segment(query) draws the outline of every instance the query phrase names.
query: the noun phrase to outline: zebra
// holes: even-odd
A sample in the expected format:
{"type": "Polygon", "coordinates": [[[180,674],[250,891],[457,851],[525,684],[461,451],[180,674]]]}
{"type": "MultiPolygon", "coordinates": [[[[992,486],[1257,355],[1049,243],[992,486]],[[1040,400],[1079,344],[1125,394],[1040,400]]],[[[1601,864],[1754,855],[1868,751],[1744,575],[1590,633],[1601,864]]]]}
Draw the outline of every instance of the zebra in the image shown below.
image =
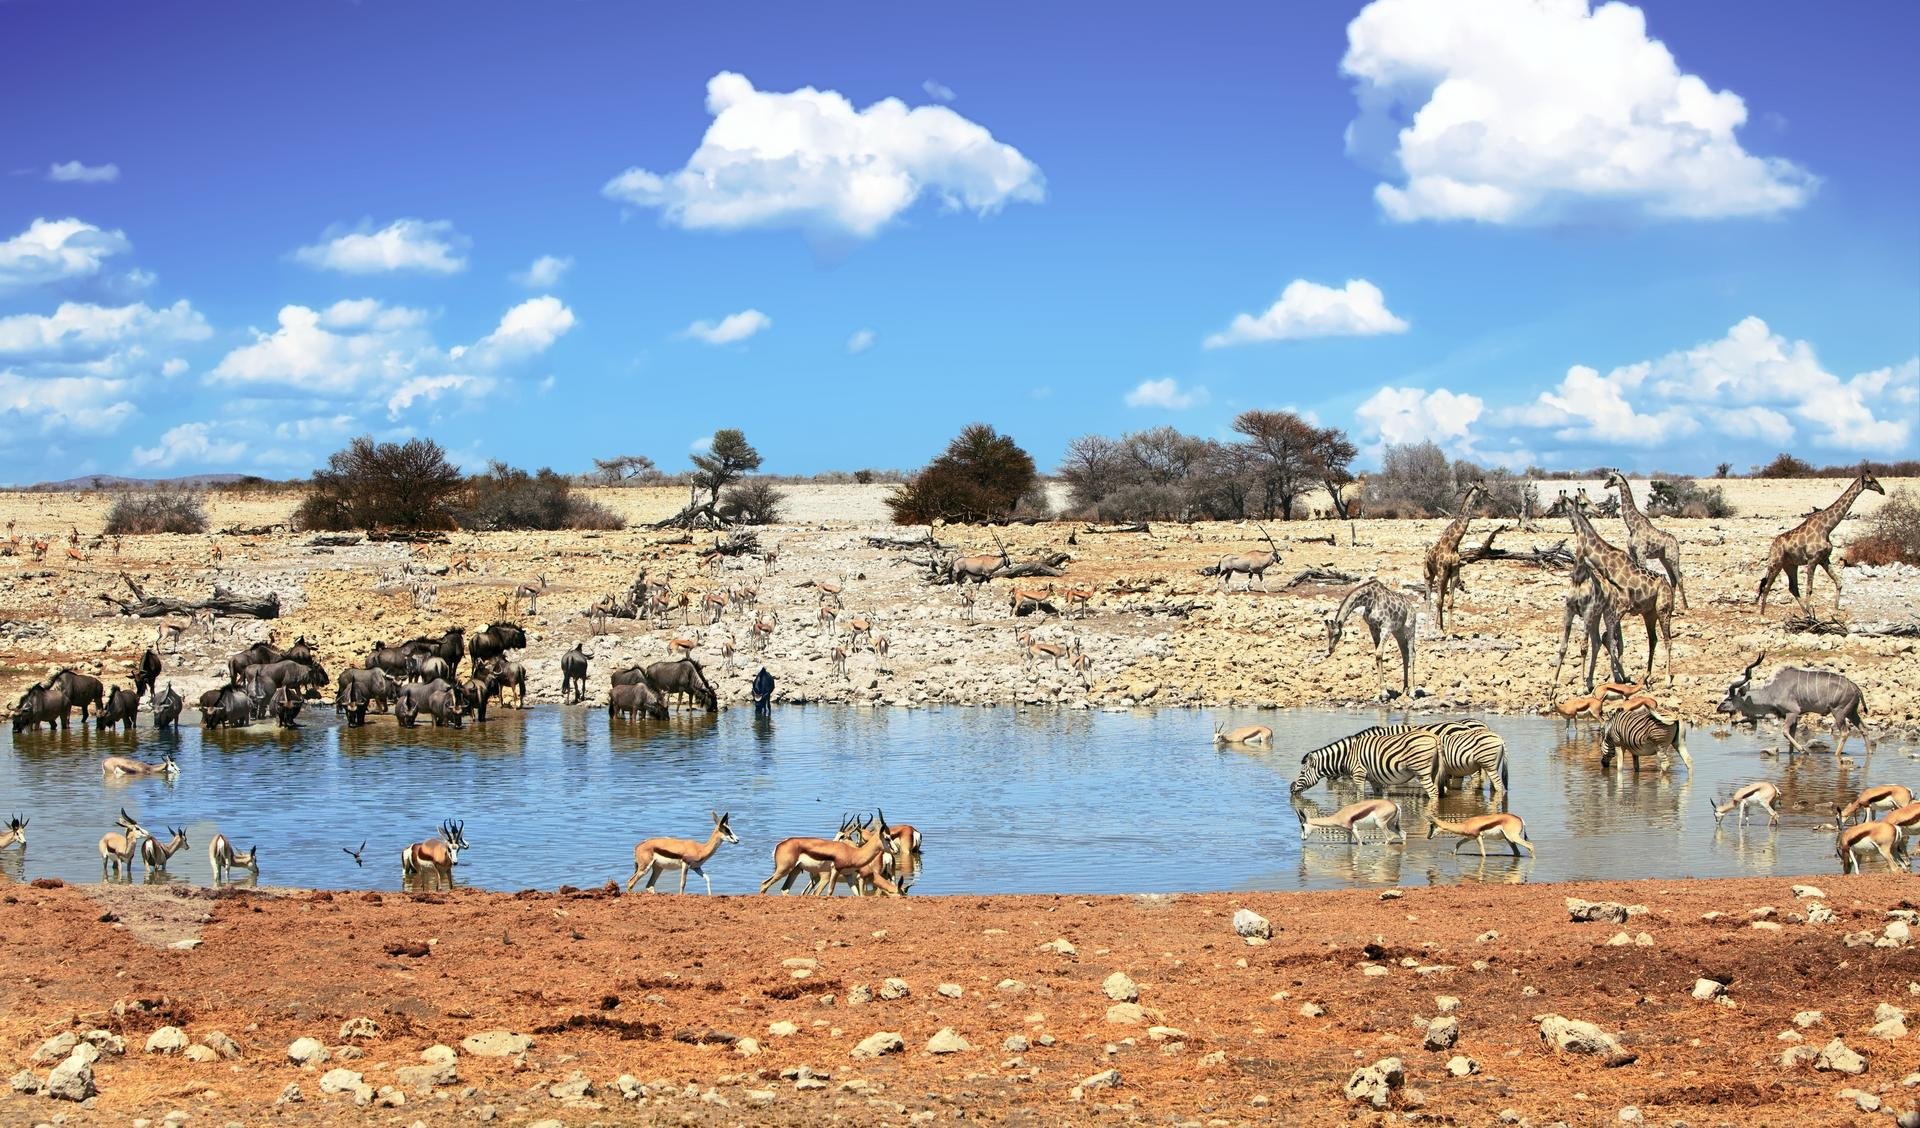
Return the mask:
{"type": "Polygon", "coordinates": [[[1381,648],[1384,639],[1391,636],[1397,644],[1403,661],[1402,694],[1410,694],[1418,618],[1426,603],[1421,597],[1412,593],[1393,590],[1376,578],[1359,585],[1346,594],[1334,616],[1324,621],[1328,641],[1327,657],[1331,657],[1341,638],[1345,621],[1356,611],[1360,613],[1369,630],[1373,643],[1377,678],[1385,678],[1381,648]]]}
{"type": "Polygon", "coordinates": [[[1297,795],[1324,779],[1350,778],[1356,786],[1370,787],[1383,794],[1392,785],[1417,784],[1431,804],[1439,799],[1441,754],[1438,737],[1426,727],[1413,725],[1375,726],[1304,754],[1299,777],[1291,784],[1290,793],[1297,795]]]}
{"type": "Polygon", "coordinates": [[[1610,718],[1603,732],[1601,764],[1603,769],[1611,765],[1618,751],[1624,750],[1632,757],[1636,771],[1642,754],[1650,750],[1656,751],[1659,770],[1666,771],[1671,764],[1666,749],[1673,748],[1691,773],[1692,761],[1685,743],[1685,721],[1680,719],[1669,719],[1644,706],[1618,711],[1610,718]]]}
{"type": "Polygon", "coordinates": [[[1446,720],[1420,726],[1434,733],[1439,741],[1442,759],[1441,784],[1449,787],[1457,778],[1463,787],[1471,783],[1477,793],[1476,775],[1484,777],[1496,798],[1507,792],[1508,774],[1506,747],[1503,739],[1484,723],[1477,720],[1446,720]]]}

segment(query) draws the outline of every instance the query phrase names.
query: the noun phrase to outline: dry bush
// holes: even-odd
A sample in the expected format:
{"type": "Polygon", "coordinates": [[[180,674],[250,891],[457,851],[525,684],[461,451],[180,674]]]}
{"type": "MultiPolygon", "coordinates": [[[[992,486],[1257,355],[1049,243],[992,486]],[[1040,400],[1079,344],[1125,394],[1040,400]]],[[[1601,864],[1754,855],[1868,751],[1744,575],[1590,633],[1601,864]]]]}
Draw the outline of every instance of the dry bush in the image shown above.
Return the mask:
{"type": "Polygon", "coordinates": [[[718,511],[719,515],[728,521],[752,525],[777,524],[781,518],[781,509],[787,499],[786,492],[778,488],[772,479],[764,476],[745,480],[729,486],[723,495],[718,511]]]}
{"type": "Polygon", "coordinates": [[[548,530],[571,529],[616,530],[624,527],[624,521],[610,509],[591,500],[574,495],[572,479],[544,467],[533,475],[495,460],[485,473],[470,478],[459,517],[462,527],[474,530],[548,530]]]}
{"type": "Polygon", "coordinates": [[[1010,437],[1000,435],[988,424],[970,424],[951,442],[943,453],[890,494],[886,501],[896,524],[918,524],[941,520],[952,522],[975,522],[1005,519],[1037,484],[1034,460],[1010,437]]]}
{"type": "Polygon", "coordinates": [[[151,493],[121,495],[113,504],[106,519],[104,531],[110,535],[133,535],[163,533],[193,534],[204,533],[209,525],[200,494],[187,490],[162,490],[151,493]]]}
{"type": "Polygon", "coordinates": [[[1715,486],[1703,488],[1694,479],[1680,478],[1661,478],[1650,481],[1647,509],[1650,514],[1665,514],[1686,518],[1699,519],[1706,518],[1717,519],[1735,516],[1738,511],[1726,498],[1723,486],[1715,486]]]}
{"type": "Polygon", "coordinates": [[[403,443],[377,443],[369,436],[361,436],[331,456],[327,467],[312,474],[311,491],[293,513],[294,525],[303,530],[395,529],[412,530],[441,530],[455,527],[456,507],[465,481],[460,473],[446,458],[444,449],[429,439],[413,439],[403,443]]]}
{"type": "Polygon", "coordinates": [[[1843,563],[1850,565],[1882,565],[1897,563],[1920,566],[1920,504],[1912,490],[1903,487],[1895,490],[1868,520],[1867,535],[1850,543],[1843,554],[1843,563]]]}

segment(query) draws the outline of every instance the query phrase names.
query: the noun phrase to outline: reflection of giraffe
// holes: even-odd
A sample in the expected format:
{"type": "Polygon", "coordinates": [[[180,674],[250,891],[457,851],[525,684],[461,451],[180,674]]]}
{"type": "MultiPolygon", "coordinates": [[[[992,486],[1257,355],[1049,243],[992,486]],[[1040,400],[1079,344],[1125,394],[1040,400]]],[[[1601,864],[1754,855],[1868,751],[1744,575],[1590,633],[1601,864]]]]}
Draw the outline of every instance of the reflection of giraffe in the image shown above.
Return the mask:
{"type": "Polygon", "coordinates": [[[1428,592],[1435,602],[1439,629],[1444,633],[1446,609],[1455,587],[1459,585],[1462,565],[1459,553],[1459,544],[1478,503],[1486,490],[1478,483],[1473,483],[1467,490],[1457,515],[1445,528],[1425,557],[1425,576],[1428,592]]]}
{"type": "Polygon", "coordinates": [[[1619,492],[1620,514],[1626,526],[1628,537],[1627,550],[1630,557],[1638,563],[1657,559],[1676,589],[1680,605],[1684,610],[1688,605],[1683,579],[1679,567],[1679,542],[1675,536],[1656,527],[1638,507],[1630,486],[1619,469],[1609,470],[1606,486],[1619,492]]]}
{"type": "Polygon", "coordinates": [[[1758,600],[1760,610],[1764,613],[1768,592],[1778,576],[1784,571],[1790,592],[1806,611],[1816,566],[1824,570],[1835,586],[1837,608],[1842,584],[1829,563],[1832,550],[1831,533],[1846,515],[1862,491],[1869,489],[1884,495],[1885,491],[1878,481],[1863,468],[1854,480],[1833,504],[1812,514],[1797,527],[1776,537],[1772,542],[1766,575],[1759,585],[1758,600]],[[1796,568],[1804,567],[1807,592],[1802,594],[1796,575],[1796,568]]]}
{"type": "Polygon", "coordinates": [[[1651,680],[1657,644],[1662,636],[1666,641],[1667,682],[1672,685],[1671,664],[1671,623],[1674,604],[1674,587],[1665,577],[1640,568],[1620,549],[1606,541],[1593,527],[1586,513],[1586,500],[1583,492],[1565,508],[1577,538],[1576,560],[1585,560],[1601,582],[1600,592],[1618,619],[1631,612],[1642,617],[1648,640],[1648,653],[1645,680],[1651,680]]]}

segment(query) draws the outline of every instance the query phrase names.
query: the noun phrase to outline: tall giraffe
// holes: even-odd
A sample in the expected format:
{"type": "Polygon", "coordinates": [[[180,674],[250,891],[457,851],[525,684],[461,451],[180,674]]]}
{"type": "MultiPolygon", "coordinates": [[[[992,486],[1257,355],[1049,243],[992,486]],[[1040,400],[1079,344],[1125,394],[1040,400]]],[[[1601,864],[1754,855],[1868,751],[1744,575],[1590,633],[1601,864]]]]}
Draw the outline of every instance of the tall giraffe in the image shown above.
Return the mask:
{"type": "Polygon", "coordinates": [[[1479,500],[1486,494],[1482,484],[1474,483],[1469,486],[1456,516],[1443,530],[1439,538],[1426,554],[1424,568],[1427,587],[1435,602],[1439,628],[1444,634],[1446,609],[1455,587],[1459,584],[1462,565],[1459,553],[1459,545],[1479,500]]]}
{"type": "Polygon", "coordinates": [[[1672,685],[1671,660],[1674,589],[1668,578],[1637,566],[1625,552],[1605,540],[1594,528],[1586,513],[1587,501],[1583,491],[1565,508],[1577,539],[1576,560],[1585,560],[1601,582],[1600,591],[1619,619],[1630,613],[1640,615],[1649,641],[1645,681],[1651,680],[1658,641],[1664,636],[1666,643],[1667,684],[1672,685]]]}
{"type": "Polygon", "coordinates": [[[1758,600],[1760,611],[1764,613],[1769,590],[1779,575],[1784,571],[1790,593],[1801,603],[1803,611],[1807,609],[1816,567],[1823,569],[1835,585],[1837,609],[1842,583],[1831,566],[1832,532],[1848,512],[1862,491],[1870,489],[1885,496],[1884,487],[1863,467],[1854,480],[1834,503],[1814,513],[1793,529],[1779,535],[1772,541],[1766,575],[1759,585],[1758,600]],[[1802,595],[1796,575],[1798,567],[1805,567],[1807,593],[1802,595]]]}
{"type": "Polygon", "coordinates": [[[1675,587],[1681,609],[1688,609],[1688,602],[1679,565],[1679,542],[1675,536],[1655,526],[1638,506],[1629,484],[1619,468],[1608,472],[1606,487],[1618,491],[1621,515],[1628,534],[1627,553],[1636,562],[1658,560],[1675,587]]]}

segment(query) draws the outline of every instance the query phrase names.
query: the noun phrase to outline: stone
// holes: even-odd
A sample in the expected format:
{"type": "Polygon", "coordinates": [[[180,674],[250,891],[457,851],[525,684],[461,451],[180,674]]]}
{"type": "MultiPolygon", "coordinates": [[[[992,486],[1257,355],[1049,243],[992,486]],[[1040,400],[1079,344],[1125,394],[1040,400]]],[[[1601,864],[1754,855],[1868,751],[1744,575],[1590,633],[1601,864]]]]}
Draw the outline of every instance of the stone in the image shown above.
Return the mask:
{"type": "Polygon", "coordinates": [[[50,1098],[74,1102],[85,1101],[97,1094],[92,1064],[98,1057],[98,1052],[91,1044],[83,1043],[71,1049],[68,1057],[49,1072],[43,1091],[50,1098]]]}
{"type": "Polygon", "coordinates": [[[1890,940],[1899,945],[1903,945],[1910,941],[1912,934],[1912,928],[1905,920],[1895,920],[1886,925],[1882,934],[1885,939],[1890,940]]]}
{"type": "Polygon", "coordinates": [[[1451,1014],[1457,1011],[1460,1005],[1460,1001],[1457,997],[1447,996],[1437,996],[1435,1000],[1436,1008],[1441,1015],[1451,1014]]]}
{"type": "Polygon", "coordinates": [[[858,1059],[876,1058],[886,1054],[904,1052],[904,1041],[899,1033],[891,1032],[879,1032],[869,1036],[856,1045],[851,1052],[852,1057],[858,1059]]]}
{"type": "Polygon", "coordinates": [[[196,1063],[209,1063],[219,1059],[219,1055],[211,1048],[202,1044],[194,1044],[188,1046],[184,1053],[186,1060],[196,1063]]]}
{"type": "Polygon", "coordinates": [[[1342,1089],[1349,1102],[1366,1103],[1377,1109],[1385,1109],[1391,1098],[1391,1091],[1404,1084],[1404,1069],[1399,1057],[1389,1057],[1355,1070],[1342,1089]]]}
{"type": "Polygon", "coordinates": [[[615,1087],[624,1099],[631,1101],[637,1101],[643,1098],[645,1094],[644,1086],[636,1077],[630,1074],[622,1074],[615,1080],[615,1087]]]}
{"type": "Polygon", "coordinates": [[[1807,913],[1807,919],[1808,923],[1817,925],[1833,923],[1837,919],[1837,915],[1825,904],[1815,903],[1809,906],[1807,913]]]}
{"type": "Polygon", "coordinates": [[[37,1094],[41,1091],[42,1083],[38,1076],[30,1069],[23,1068],[10,1077],[10,1086],[14,1092],[29,1094],[37,1094]]]}
{"type": "Polygon", "coordinates": [[[104,1029],[88,1030],[81,1035],[82,1039],[93,1045],[104,1054],[120,1055],[125,1053],[126,1043],[122,1036],[104,1029]]]}
{"type": "Polygon", "coordinates": [[[392,1108],[405,1106],[406,1100],[405,1093],[391,1086],[381,1086],[376,1092],[374,1098],[374,1104],[378,1107],[392,1108]]]}
{"type": "Polygon", "coordinates": [[[1811,885],[1797,884],[1790,887],[1794,898],[1824,900],[1827,895],[1819,888],[1811,885]]]}
{"type": "Polygon", "coordinates": [[[145,1052],[151,1054],[157,1053],[166,1054],[178,1053],[188,1048],[189,1040],[184,1031],[174,1026],[163,1026],[152,1033],[148,1038],[145,1045],[145,1052]]]}
{"type": "Polygon", "coordinates": [[[1863,1057],[1845,1045],[1842,1039],[1836,1037],[1820,1050],[1814,1064],[1816,1069],[1825,1072],[1835,1072],[1851,1075],[1859,1075],[1866,1071],[1867,1065],[1863,1057]]]}
{"type": "Polygon", "coordinates": [[[296,1083],[288,1083],[275,1101],[276,1105],[282,1105],[302,1103],[304,1099],[300,1086],[296,1083]]]}
{"type": "Polygon", "coordinates": [[[1458,1040],[1459,1024],[1456,1018],[1449,1016],[1434,1019],[1428,1025],[1423,1042],[1424,1048],[1430,1051],[1444,1051],[1452,1048],[1458,1040]]]}
{"type": "Polygon", "coordinates": [[[1157,1025],[1149,1027],[1147,1032],[1150,1040],[1158,1042],[1185,1042],[1190,1036],[1184,1031],[1170,1026],[1157,1025]]]}
{"type": "Polygon", "coordinates": [[[422,1061],[432,1064],[440,1064],[453,1065],[457,1060],[457,1054],[452,1048],[442,1044],[436,1044],[422,1051],[420,1056],[422,1061]]]}
{"type": "Polygon", "coordinates": [[[1009,1037],[1003,1042],[1002,1050],[1007,1053],[1014,1054],[1023,1054],[1029,1052],[1031,1048],[1031,1044],[1025,1036],[1016,1034],[1009,1037]]]}
{"type": "Polygon", "coordinates": [[[743,1056],[757,1056],[763,1051],[760,1043],[752,1037],[743,1037],[736,1040],[733,1047],[735,1052],[743,1056]]]}
{"type": "Polygon", "coordinates": [[[943,983],[936,987],[936,993],[942,997],[950,999],[961,999],[964,994],[964,989],[957,984],[943,983]]]}
{"type": "Polygon", "coordinates": [[[525,1053],[536,1044],[534,1039],[527,1035],[497,1029],[477,1033],[462,1040],[461,1047],[468,1054],[480,1057],[509,1057],[525,1053]]]}
{"type": "Polygon", "coordinates": [[[358,1016],[348,1020],[339,1029],[339,1040],[343,1042],[356,1039],[373,1039],[380,1035],[380,1027],[373,1019],[363,1016],[358,1016]]]}
{"type": "Polygon", "coordinates": [[[1625,1106],[1618,1112],[1617,1117],[1619,1121],[1629,1123],[1643,1123],[1643,1115],[1637,1107],[1631,1106],[1625,1106]]]}
{"type": "Polygon", "coordinates": [[[1614,1055],[1620,1053],[1621,1048],[1616,1038],[1591,1022],[1569,1019],[1557,1014],[1547,1014],[1540,1019],[1540,1036],[1565,1052],[1614,1055]]]}
{"type": "Polygon", "coordinates": [[[1907,1037],[1908,1029],[1903,1018],[1897,1016],[1876,1022],[1868,1031],[1869,1035],[1886,1041],[1896,1041],[1907,1037]]]}
{"type": "Polygon", "coordinates": [[[909,985],[905,980],[897,978],[888,978],[883,981],[878,993],[881,999],[892,1001],[906,998],[911,995],[911,990],[909,985]]]}
{"type": "Polygon", "coordinates": [[[1110,1089],[1119,1087],[1121,1083],[1121,1075],[1117,1069],[1108,1069],[1085,1078],[1080,1082],[1078,1087],[1083,1090],[1094,1089],[1110,1089]]]}
{"type": "Polygon", "coordinates": [[[1837,1095],[1840,1099],[1853,1101],[1862,1112],[1875,1112],[1880,1110],[1882,1103],[1879,1097],[1871,1093],[1855,1088],[1847,1088],[1839,1091],[1837,1095]]]}
{"type": "Polygon", "coordinates": [[[581,1072],[575,1071],[564,1081],[551,1085],[548,1090],[549,1095],[556,1100],[567,1101],[584,1100],[593,1096],[596,1090],[590,1080],[581,1072]]]}
{"type": "Polygon", "coordinates": [[[930,1054],[942,1055],[972,1051],[972,1047],[966,1040],[950,1028],[943,1028],[930,1039],[926,1045],[926,1052],[930,1054]]]}
{"type": "Polygon", "coordinates": [[[1805,1045],[1792,1045],[1780,1055],[1779,1062],[1782,1067],[1788,1069],[1796,1069],[1802,1066],[1814,1063],[1819,1058],[1819,1051],[1813,1047],[1805,1045]]]}
{"type": "Polygon", "coordinates": [[[229,1060],[235,1060],[243,1057],[243,1049],[234,1039],[220,1031],[210,1031],[203,1037],[202,1042],[220,1057],[229,1060]]]}
{"type": "Polygon", "coordinates": [[[1464,1077],[1478,1072],[1480,1068],[1478,1063],[1472,1058],[1462,1055],[1456,1055],[1447,1061],[1446,1068],[1450,1075],[1457,1077],[1464,1077]]]}
{"type": "Polygon", "coordinates": [[[1106,1011],[1106,1021],[1111,1024],[1128,1025],[1138,1025],[1146,1021],[1146,1011],[1138,1003],[1115,1003],[1106,1011]]]}
{"type": "Polygon", "coordinates": [[[30,1062],[43,1064],[62,1061],[81,1040],[73,1032],[64,1032],[44,1041],[29,1058],[30,1062]]]}
{"type": "Polygon", "coordinates": [[[1612,902],[1591,902],[1578,898],[1565,898],[1565,905],[1573,922],[1607,921],[1624,924],[1630,915],[1627,906],[1612,902]]]}
{"type": "Polygon", "coordinates": [[[1116,971],[1107,977],[1103,983],[1103,992],[1110,999],[1120,1002],[1133,1002],[1138,1000],[1139,992],[1136,984],[1124,972],[1116,971]]]}
{"type": "Polygon", "coordinates": [[[330,1053],[322,1043],[310,1037],[302,1037],[290,1044],[287,1051],[287,1057],[298,1065],[316,1065],[330,1061],[330,1053]]]}
{"type": "Polygon", "coordinates": [[[1321,1005],[1308,1001],[1300,1006],[1298,1013],[1304,1017],[1315,1018],[1324,1016],[1327,1012],[1321,1005]]]}
{"type": "Polygon", "coordinates": [[[1821,1010],[1803,1010],[1796,1013],[1791,1017],[1793,1024],[1802,1029],[1809,1028],[1823,1021],[1824,1016],[1821,1010]]]}
{"type": "Polygon", "coordinates": [[[873,997],[871,988],[865,984],[859,984],[849,990],[847,998],[848,1006],[869,1004],[873,997]]]}
{"type": "Polygon", "coordinates": [[[319,1082],[320,1091],[324,1094],[337,1094],[354,1092],[364,1083],[361,1073],[342,1067],[336,1067],[323,1074],[319,1082]]]}
{"type": "Polygon", "coordinates": [[[772,1037],[791,1037],[798,1033],[798,1028],[796,1024],[789,1021],[778,1021],[769,1025],[768,1032],[772,1037]]]}
{"type": "Polygon", "coordinates": [[[1272,924],[1264,917],[1248,909],[1243,908],[1236,911],[1232,919],[1232,926],[1236,934],[1244,938],[1272,939],[1272,924]]]}
{"type": "Polygon", "coordinates": [[[429,1091],[438,1086],[450,1084],[457,1080],[456,1067],[452,1061],[442,1061],[413,1066],[402,1067],[394,1071],[394,1079],[403,1088],[419,1092],[429,1091]]]}
{"type": "Polygon", "coordinates": [[[1077,956],[1077,950],[1073,944],[1064,938],[1058,938],[1041,946],[1043,950],[1066,956],[1077,956]]]}
{"type": "Polygon", "coordinates": [[[1710,1001],[1718,999],[1724,996],[1726,992],[1726,984],[1709,978],[1698,978],[1692,990],[1692,996],[1695,1000],[1704,1001],[1710,1001]]]}

